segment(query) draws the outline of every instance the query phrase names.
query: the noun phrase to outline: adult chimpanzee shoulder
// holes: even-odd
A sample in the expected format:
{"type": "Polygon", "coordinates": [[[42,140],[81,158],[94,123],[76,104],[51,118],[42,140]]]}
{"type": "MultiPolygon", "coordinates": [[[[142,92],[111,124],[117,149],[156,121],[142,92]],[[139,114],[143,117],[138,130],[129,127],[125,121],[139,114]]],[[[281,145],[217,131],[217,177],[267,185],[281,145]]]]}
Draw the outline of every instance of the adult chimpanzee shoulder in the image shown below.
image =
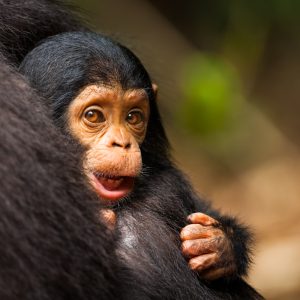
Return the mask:
{"type": "Polygon", "coordinates": [[[42,42],[27,55],[21,65],[20,70],[28,79],[30,83],[47,101],[56,124],[66,136],[72,138],[84,146],[83,165],[84,171],[99,199],[114,211],[117,217],[116,229],[119,236],[117,251],[119,261],[126,266],[121,273],[123,280],[129,287],[124,295],[130,299],[262,299],[259,295],[240,278],[246,273],[249,262],[249,243],[251,238],[246,228],[238,224],[234,218],[221,215],[204,201],[198,197],[180,171],[174,166],[169,151],[168,141],[161,122],[155,99],[156,91],[147,72],[139,60],[131,51],[107,37],[89,32],[74,32],[59,35],[49,38],[42,42]]]}

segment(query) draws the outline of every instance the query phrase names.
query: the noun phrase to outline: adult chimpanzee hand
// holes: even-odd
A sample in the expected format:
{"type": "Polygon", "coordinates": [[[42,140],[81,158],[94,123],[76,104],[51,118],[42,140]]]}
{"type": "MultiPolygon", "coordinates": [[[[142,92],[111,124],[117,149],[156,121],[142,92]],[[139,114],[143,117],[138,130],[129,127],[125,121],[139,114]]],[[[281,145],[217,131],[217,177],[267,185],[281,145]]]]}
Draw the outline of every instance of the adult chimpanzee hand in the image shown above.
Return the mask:
{"type": "Polygon", "coordinates": [[[211,217],[202,213],[193,213],[188,216],[187,219],[190,224],[184,227],[181,231],[180,235],[182,242],[182,251],[185,257],[189,259],[189,265],[191,269],[199,273],[202,279],[213,280],[226,276],[230,276],[236,271],[236,267],[232,245],[230,240],[222,229],[219,222],[211,217]]]}

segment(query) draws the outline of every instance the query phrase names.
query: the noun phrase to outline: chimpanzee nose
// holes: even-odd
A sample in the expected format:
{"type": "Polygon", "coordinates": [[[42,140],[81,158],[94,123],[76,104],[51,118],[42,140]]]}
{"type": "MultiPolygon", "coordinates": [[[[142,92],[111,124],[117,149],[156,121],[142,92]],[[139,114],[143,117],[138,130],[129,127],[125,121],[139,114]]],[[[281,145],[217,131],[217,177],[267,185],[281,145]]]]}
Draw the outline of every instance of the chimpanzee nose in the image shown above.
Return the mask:
{"type": "Polygon", "coordinates": [[[108,135],[107,144],[108,147],[124,149],[124,150],[128,150],[131,148],[132,144],[132,135],[126,129],[115,126],[112,126],[109,131],[108,135]]]}
{"type": "Polygon", "coordinates": [[[120,147],[125,149],[129,149],[131,147],[131,143],[127,141],[114,141],[112,144],[113,147],[120,147]]]}

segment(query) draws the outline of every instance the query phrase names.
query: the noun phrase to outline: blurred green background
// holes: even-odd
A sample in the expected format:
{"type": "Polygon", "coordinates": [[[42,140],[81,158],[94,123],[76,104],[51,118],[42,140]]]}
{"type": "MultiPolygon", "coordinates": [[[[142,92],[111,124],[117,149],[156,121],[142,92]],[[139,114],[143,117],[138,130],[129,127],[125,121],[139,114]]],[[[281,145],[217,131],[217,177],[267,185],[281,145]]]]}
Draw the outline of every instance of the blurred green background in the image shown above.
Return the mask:
{"type": "Polygon", "coordinates": [[[257,237],[254,263],[249,278],[250,282],[269,299],[300,299],[300,133],[300,1],[296,0],[226,0],[205,1],[135,0],[73,0],[92,28],[102,33],[110,35],[130,48],[138,55],[159,87],[158,101],[173,148],[174,157],[180,168],[187,173],[197,190],[225,212],[237,215],[252,227],[257,237]]]}

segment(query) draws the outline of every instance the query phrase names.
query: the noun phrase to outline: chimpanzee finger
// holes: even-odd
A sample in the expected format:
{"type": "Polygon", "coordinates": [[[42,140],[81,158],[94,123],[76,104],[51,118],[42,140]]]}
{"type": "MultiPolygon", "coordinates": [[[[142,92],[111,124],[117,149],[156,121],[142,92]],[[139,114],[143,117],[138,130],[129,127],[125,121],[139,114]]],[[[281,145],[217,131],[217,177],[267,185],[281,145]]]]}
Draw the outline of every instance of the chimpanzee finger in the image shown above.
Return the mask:
{"type": "Polygon", "coordinates": [[[205,214],[198,212],[196,213],[191,214],[187,217],[187,221],[190,223],[196,224],[200,224],[204,226],[215,226],[219,224],[219,222],[211,217],[205,214]]]}
{"type": "Polygon", "coordinates": [[[205,270],[216,263],[218,259],[218,255],[215,253],[209,253],[211,254],[206,254],[192,258],[191,260],[190,258],[189,264],[188,262],[190,268],[195,271],[200,272],[205,270]]]}
{"type": "Polygon", "coordinates": [[[189,224],[182,229],[180,233],[180,237],[182,241],[196,239],[204,238],[208,238],[213,236],[216,235],[220,235],[219,230],[213,227],[209,227],[198,224],[189,224]]]}
{"type": "Polygon", "coordinates": [[[100,216],[109,229],[113,230],[115,228],[116,220],[116,215],[114,211],[110,209],[102,209],[100,212],[100,216]]]}
{"type": "Polygon", "coordinates": [[[182,243],[182,251],[183,255],[190,258],[191,257],[197,256],[214,252],[218,252],[218,251],[223,240],[223,238],[221,237],[216,237],[212,238],[201,239],[191,240],[187,240],[182,243]]]}

